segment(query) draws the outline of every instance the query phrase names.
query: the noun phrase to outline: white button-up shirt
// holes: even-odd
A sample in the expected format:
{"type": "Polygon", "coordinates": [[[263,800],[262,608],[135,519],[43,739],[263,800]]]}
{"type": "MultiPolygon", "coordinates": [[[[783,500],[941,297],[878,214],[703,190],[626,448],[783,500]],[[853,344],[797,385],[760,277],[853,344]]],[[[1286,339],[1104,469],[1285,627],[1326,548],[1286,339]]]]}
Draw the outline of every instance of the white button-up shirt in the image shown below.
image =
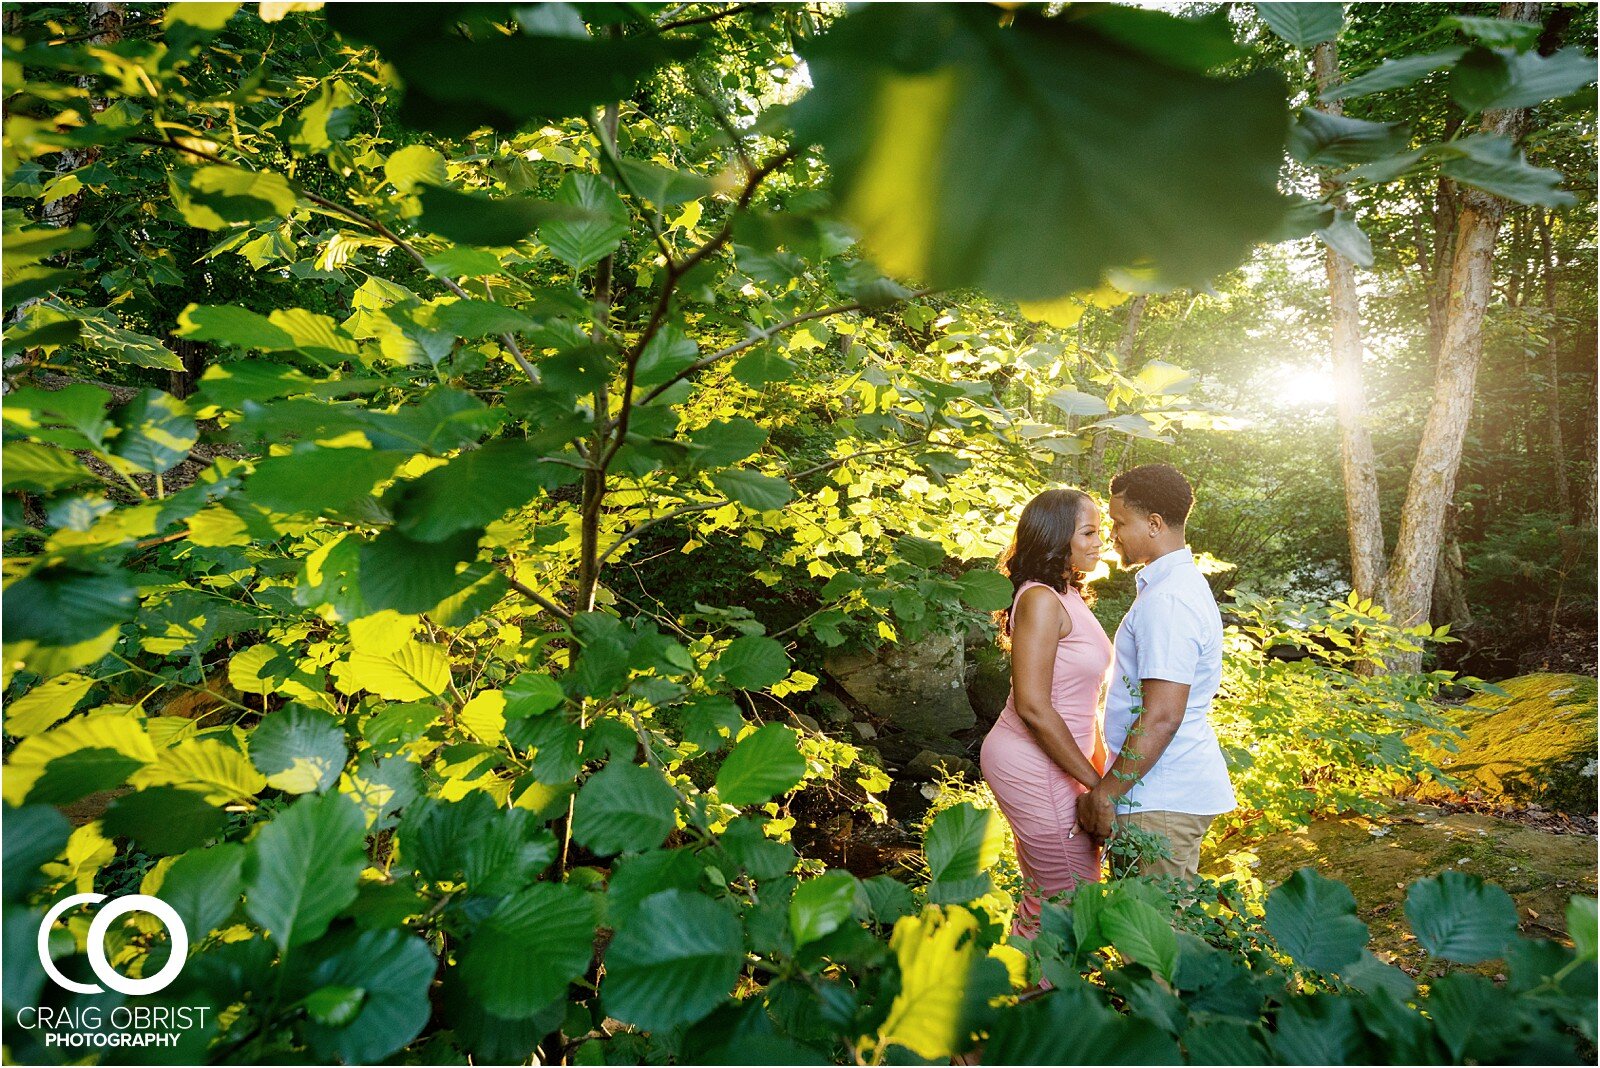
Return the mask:
{"type": "Polygon", "coordinates": [[[1153,767],[1140,769],[1142,776],[1119,804],[1119,810],[1168,811],[1197,815],[1217,815],[1235,808],[1236,802],[1225,761],[1208,715],[1222,672],[1223,628],[1216,600],[1187,547],[1164,555],[1141,568],[1136,577],[1137,596],[1117,630],[1104,721],[1106,742],[1114,758],[1142,710],[1142,680],[1158,679],[1190,686],[1184,717],[1170,744],[1153,767]]]}

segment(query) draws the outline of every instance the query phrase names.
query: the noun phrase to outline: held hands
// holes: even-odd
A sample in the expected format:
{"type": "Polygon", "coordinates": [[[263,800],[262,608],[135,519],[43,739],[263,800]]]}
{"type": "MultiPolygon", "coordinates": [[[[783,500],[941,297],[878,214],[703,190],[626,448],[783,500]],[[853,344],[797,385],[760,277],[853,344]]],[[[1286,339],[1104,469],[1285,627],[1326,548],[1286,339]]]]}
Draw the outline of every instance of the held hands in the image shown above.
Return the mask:
{"type": "Polygon", "coordinates": [[[1110,837],[1113,824],[1114,800],[1098,787],[1078,796],[1078,828],[1099,841],[1103,841],[1110,837]]]}

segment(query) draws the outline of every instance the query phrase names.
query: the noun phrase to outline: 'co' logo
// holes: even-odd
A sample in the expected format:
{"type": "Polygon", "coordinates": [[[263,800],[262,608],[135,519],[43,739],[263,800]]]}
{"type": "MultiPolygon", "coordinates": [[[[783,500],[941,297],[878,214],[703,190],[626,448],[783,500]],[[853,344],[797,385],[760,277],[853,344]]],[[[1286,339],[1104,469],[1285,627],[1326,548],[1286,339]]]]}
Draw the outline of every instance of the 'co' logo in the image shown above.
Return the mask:
{"type": "MultiPolygon", "coordinates": [[[[126,995],[148,995],[162,990],[173,982],[185,963],[188,950],[188,935],[182,919],[173,908],[156,897],[140,894],[122,896],[98,913],[90,925],[87,940],[87,953],[92,970],[105,986],[126,995]],[[168,960],[154,975],[141,979],[126,978],[111,967],[106,955],[105,940],[112,921],[134,911],[149,913],[161,920],[168,932],[172,947],[168,960]]],[[[68,979],[56,967],[49,954],[49,934],[56,920],[69,909],[81,903],[90,904],[106,900],[107,895],[99,893],[82,893],[69,896],[56,903],[43,918],[38,935],[38,949],[40,961],[49,977],[59,986],[78,993],[95,994],[104,992],[104,987],[68,979]]]]}

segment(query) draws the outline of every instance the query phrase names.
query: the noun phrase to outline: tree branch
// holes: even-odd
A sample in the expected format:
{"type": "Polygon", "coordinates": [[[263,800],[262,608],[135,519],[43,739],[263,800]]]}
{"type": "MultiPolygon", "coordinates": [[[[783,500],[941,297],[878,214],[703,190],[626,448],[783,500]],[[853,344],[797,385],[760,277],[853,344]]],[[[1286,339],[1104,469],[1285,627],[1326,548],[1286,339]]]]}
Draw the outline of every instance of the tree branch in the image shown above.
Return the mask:
{"type": "Polygon", "coordinates": [[[537,591],[516,579],[513,575],[505,574],[508,586],[552,614],[566,621],[570,621],[574,617],[572,613],[544,596],[537,591]]]}

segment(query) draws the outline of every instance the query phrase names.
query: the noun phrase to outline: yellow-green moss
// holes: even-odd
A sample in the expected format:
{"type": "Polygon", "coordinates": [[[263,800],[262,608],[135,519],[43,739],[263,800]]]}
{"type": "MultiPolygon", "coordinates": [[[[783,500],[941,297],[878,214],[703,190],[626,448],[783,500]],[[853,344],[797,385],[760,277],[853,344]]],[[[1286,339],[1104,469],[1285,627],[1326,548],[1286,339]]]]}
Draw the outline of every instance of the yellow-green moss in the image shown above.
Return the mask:
{"type": "MultiPolygon", "coordinates": [[[[1590,677],[1566,674],[1531,674],[1497,684],[1508,696],[1483,695],[1458,719],[1467,736],[1458,743],[1459,753],[1433,750],[1427,755],[1450,775],[1462,781],[1463,791],[1480,791],[1486,798],[1531,802],[1562,811],[1592,813],[1596,810],[1597,681],[1590,677]]],[[[1434,783],[1423,787],[1421,796],[1437,796],[1449,792],[1434,783]]]]}

